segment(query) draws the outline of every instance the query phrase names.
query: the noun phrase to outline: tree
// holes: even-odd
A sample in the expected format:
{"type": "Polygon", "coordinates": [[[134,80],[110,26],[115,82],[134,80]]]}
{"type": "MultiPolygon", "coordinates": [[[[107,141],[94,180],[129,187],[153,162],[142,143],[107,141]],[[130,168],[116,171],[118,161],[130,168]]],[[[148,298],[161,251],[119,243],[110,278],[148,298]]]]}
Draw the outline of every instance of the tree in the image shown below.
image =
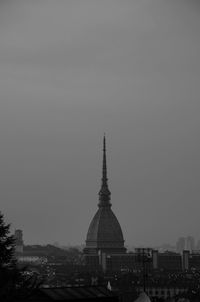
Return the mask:
{"type": "Polygon", "coordinates": [[[2,269],[6,266],[14,265],[13,264],[13,260],[15,245],[15,240],[13,235],[10,235],[10,224],[6,224],[4,221],[4,217],[2,213],[0,213],[0,269],[2,269]]]}
{"type": "Polygon", "coordinates": [[[9,300],[7,298],[8,295],[9,297],[12,291],[14,282],[13,281],[17,279],[19,275],[19,274],[16,269],[16,263],[14,259],[15,240],[13,235],[10,235],[10,224],[6,224],[4,220],[4,217],[2,213],[0,213],[0,299],[5,301],[9,300]]]}
{"type": "Polygon", "coordinates": [[[33,290],[39,286],[41,282],[40,283],[36,275],[27,275],[26,267],[22,268],[18,268],[17,262],[14,256],[15,250],[15,239],[13,235],[10,235],[10,224],[6,224],[4,221],[4,217],[2,213],[0,213],[0,301],[7,301],[11,302],[24,300],[32,294],[33,290]]]}

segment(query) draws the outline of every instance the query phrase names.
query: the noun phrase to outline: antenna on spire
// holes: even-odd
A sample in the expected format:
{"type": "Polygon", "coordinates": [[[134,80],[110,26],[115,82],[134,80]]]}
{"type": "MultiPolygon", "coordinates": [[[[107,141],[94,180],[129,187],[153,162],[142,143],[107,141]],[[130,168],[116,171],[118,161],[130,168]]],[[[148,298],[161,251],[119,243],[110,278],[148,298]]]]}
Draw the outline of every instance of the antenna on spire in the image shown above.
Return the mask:
{"type": "Polygon", "coordinates": [[[107,180],[108,182],[107,175],[107,171],[106,154],[106,137],[104,132],[103,143],[103,158],[102,175],[102,183],[101,188],[99,193],[99,197],[100,203],[99,201],[99,206],[111,206],[110,202],[110,196],[111,194],[108,188],[108,185],[107,180]]]}
{"type": "Polygon", "coordinates": [[[102,177],[102,185],[107,186],[107,170],[106,155],[106,139],[105,134],[104,132],[103,145],[103,162],[102,177]]]}

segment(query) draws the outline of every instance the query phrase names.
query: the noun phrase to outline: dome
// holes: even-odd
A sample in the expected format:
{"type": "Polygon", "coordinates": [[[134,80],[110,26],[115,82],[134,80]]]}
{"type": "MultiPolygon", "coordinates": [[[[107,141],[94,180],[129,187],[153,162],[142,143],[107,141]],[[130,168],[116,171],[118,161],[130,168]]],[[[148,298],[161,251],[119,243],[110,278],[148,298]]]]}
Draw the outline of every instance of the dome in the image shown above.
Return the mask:
{"type": "Polygon", "coordinates": [[[90,224],[87,235],[86,243],[87,247],[104,248],[123,248],[124,246],[124,241],[122,231],[119,223],[115,215],[111,209],[110,207],[100,207],[96,213],[90,224]]]}

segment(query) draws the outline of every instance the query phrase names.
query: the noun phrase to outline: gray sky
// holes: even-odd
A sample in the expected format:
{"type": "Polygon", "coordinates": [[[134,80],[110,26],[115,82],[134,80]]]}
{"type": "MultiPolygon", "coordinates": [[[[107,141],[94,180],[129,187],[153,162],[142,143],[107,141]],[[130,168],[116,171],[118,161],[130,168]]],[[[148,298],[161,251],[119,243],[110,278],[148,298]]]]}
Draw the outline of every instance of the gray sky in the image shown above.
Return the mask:
{"type": "Polygon", "coordinates": [[[100,187],[103,131],[107,133],[109,187],[112,193],[113,210],[118,218],[127,244],[140,245],[154,245],[166,242],[174,243],[179,236],[191,234],[199,239],[200,218],[200,117],[200,37],[200,2],[196,0],[67,0],[45,0],[39,1],[27,0],[0,1],[0,139],[1,143],[0,162],[0,191],[1,209],[13,228],[21,228],[24,232],[25,243],[47,243],[57,241],[64,244],[84,243],[89,224],[97,208],[98,198],[97,194],[100,187]]]}

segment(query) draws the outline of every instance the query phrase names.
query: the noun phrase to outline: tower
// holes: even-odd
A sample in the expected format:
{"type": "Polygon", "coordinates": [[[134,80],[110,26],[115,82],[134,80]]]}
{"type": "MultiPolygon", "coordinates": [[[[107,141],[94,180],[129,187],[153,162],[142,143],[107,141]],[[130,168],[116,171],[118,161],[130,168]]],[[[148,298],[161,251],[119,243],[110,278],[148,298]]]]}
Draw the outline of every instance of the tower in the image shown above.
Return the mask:
{"type": "Polygon", "coordinates": [[[177,242],[176,245],[176,250],[178,253],[182,253],[185,248],[185,238],[184,237],[180,237],[177,242]]]}
{"type": "Polygon", "coordinates": [[[195,251],[195,240],[192,236],[188,236],[186,239],[186,249],[190,251],[191,253],[194,249],[195,251]]]}
{"type": "Polygon", "coordinates": [[[102,172],[101,187],[99,193],[99,198],[98,209],[91,222],[87,233],[86,242],[86,246],[84,252],[87,260],[91,257],[93,264],[95,255],[99,260],[101,257],[101,264],[106,261],[105,259],[105,255],[116,254],[122,254],[126,253],[126,249],[124,246],[124,240],[122,230],[120,225],[116,217],[111,208],[112,205],[110,201],[111,195],[108,185],[107,171],[106,152],[106,139],[104,134],[103,143],[103,159],[102,172]]]}

